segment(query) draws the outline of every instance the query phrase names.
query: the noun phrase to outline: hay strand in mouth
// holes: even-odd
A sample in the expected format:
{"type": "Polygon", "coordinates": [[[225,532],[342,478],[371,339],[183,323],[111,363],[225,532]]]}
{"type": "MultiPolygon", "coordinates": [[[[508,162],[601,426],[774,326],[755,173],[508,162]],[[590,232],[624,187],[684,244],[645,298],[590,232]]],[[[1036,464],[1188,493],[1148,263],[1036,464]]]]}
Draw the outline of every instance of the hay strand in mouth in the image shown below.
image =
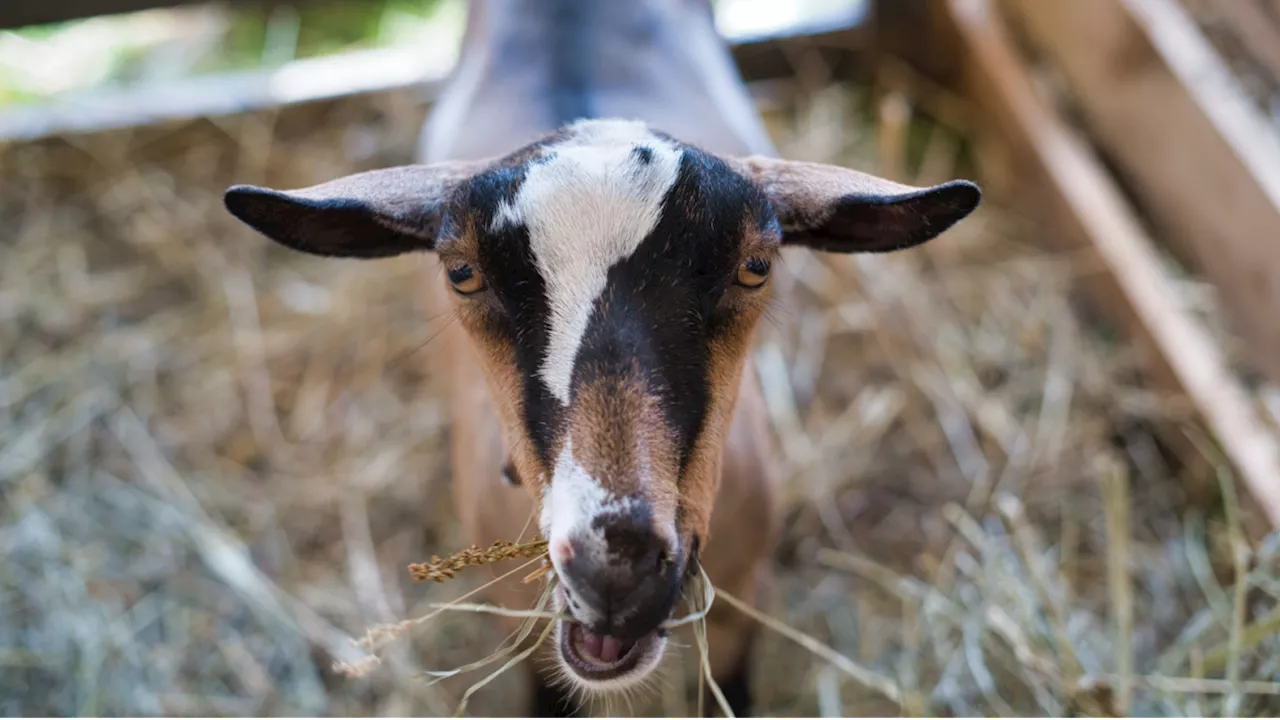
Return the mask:
{"type": "MultiPolygon", "coordinates": [[[[375,626],[366,631],[365,636],[357,642],[358,646],[368,652],[372,652],[414,627],[424,624],[445,612],[445,608],[439,608],[422,616],[392,624],[375,626]]],[[[533,559],[517,567],[462,595],[453,602],[460,602],[476,595],[496,584],[527,568],[537,560],[533,559]]],[[[367,659],[361,666],[368,666],[367,659]]],[[[342,671],[342,669],[335,666],[335,670],[342,671]]]]}
{"type": "Polygon", "coordinates": [[[698,611],[676,622],[679,623],[688,620],[693,623],[694,633],[700,656],[700,675],[698,707],[699,716],[703,715],[702,700],[703,681],[711,691],[725,717],[730,719],[735,716],[722,691],[712,674],[706,627],[706,617],[716,597],[716,590],[701,563],[699,563],[699,578],[704,600],[698,611]]]}
{"type": "Polygon", "coordinates": [[[701,607],[684,616],[666,621],[662,624],[663,628],[670,629],[698,622],[705,619],[715,598],[716,590],[699,563],[699,583],[703,596],[701,607]]]}
{"type": "MultiPolygon", "coordinates": [[[[527,568],[539,560],[546,562],[546,541],[514,542],[499,540],[484,551],[474,545],[443,559],[435,555],[430,562],[409,565],[409,571],[416,581],[432,580],[438,583],[454,578],[461,569],[528,557],[528,561],[449,602],[428,604],[432,611],[420,617],[393,624],[371,627],[357,645],[371,653],[411,628],[425,623],[445,612],[465,612],[506,616],[527,619],[512,644],[479,661],[448,671],[423,671],[427,675],[436,678],[434,682],[482,667],[512,652],[527,637],[537,619],[556,619],[561,615],[545,610],[551,590],[549,585],[535,609],[527,610],[511,609],[488,604],[461,602],[527,568]]],[[[375,653],[356,663],[349,662],[335,663],[333,667],[335,671],[352,678],[364,676],[381,664],[381,660],[375,653]]],[[[526,583],[547,574],[549,568],[545,564],[522,579],[526,583]]]]}
{"type": "Polygon", "coordinates": [[[447,603],[430,603],[428,607],[444,611],[466,612],[488,614],[517,618],[560,620],[566,617],[563,613],[559,613],[537,609],[523,610],[507,608],[490,604],[476,603],[465,603],[449,602],[447,603]]]}
{"type": "Polygon", "coordinates": [[[456,577],[457,573],[466,568],[487,565],[513,559],[528,558],[539,558],[546,555],[548,543],[544,540],[539,539],[522,543],[498,540],[485,550],[474,544],[443,559],[434,555],[429,562],[410,564],[409,570],[414,580],[441,583],[456,577]]]}
{"type": "MultiPolygon", "coordinates": [[[[535,642],[529,647],[513,656],[499,668],[467,689],[460,700],[454,716],[459,718],[465,710],[473,695],[492,681],[520,662],[526,659],[539,649],[554,630],[555,622],[548,622],[535,642]]],[[[550,586],[544,594],[544,600],[550,596],[550,586]]],[[[518,647],[518,643],[512,643],[511,648],[518,647]]],[[[537,620],[531,619],[530,625],[537,620]]]]}
{"type": "MultiPolygon", "coordinates": [[[[466,603],[462,601],[540,561],[544,564],[522,580],[526,583],[548,574],[547,541],[514,542],[498,540],[485,551],[474,545],[443,559],[436,555],[430,562],[410,565],[409,570],[415,580],[440,583],[455,577],[461,569],[523,558],[530,558],[525,562],[451,602],[428,604],[433,611],[409,623],[417,625],[446,612],[462,612],[495,615],[525,619],[519,630],[502,646],[486,657],[450,670],[425,670],[422,674],[432,678],[430,686],[452,677],[477,670],[508,657],[502,666],[468,688],[460,700],[455,712],[455,718],[463,713],[473,695],[508,670],[527,658],[543,644],[563,614],[546,610],[555,587],[548,582],[534,609],[514,609],[483,603],[466,603]],[[539,620],[547,620],[544,630],[529,648],[516,652],[527,639],[539,620]]],[[[407,628],[410,624],[402,623],[392,628],[397,632],[407,628]]]]}
{"type": "MultiPolygon", "coordinates": [[[[504,614],[526,618],[517,631],[510,638],[510,642],[484,658],[447,671],[424,671],[424,674],[433,678],[432,685],[445,679],[476,670],[509,656],[516,651],[532,632],[540,616],[549,615],[555,618],[554,614],[544,612],[551,597],[552,590],[549,586],[540,597],[535,609],[530,611],[516,611],[503,608],[494,608],[504,614]]],[[[493,606],[474,606],[479,607],[493,608],[493,606]]],[[[555,623],[548,623],[549,627],[555,623]]]]}

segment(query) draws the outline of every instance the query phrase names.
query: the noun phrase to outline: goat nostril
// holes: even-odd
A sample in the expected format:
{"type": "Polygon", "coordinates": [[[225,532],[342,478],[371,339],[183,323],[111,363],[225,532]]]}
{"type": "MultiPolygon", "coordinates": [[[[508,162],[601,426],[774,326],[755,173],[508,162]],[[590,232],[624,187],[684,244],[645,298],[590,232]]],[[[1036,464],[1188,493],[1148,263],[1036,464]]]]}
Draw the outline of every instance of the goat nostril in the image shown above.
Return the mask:
{"type": "Polygon", "coordinates": [[[668,556],[666,550],[659,550],[656,554],[656,569],[660,572],[665,569],[668,562],[668,556]]]}

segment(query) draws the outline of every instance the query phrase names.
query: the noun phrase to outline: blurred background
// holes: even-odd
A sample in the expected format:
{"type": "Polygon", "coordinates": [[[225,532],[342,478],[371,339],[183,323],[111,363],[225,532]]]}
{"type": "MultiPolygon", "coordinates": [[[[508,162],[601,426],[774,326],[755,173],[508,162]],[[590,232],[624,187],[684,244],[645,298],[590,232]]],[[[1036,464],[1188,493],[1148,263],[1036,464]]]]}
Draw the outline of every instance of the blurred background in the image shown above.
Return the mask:
{"type": "MultiPolygon", "coordinates": [[[[1269,533],[1280,516],[1280,347],[1274,341],[1280,288],[1280,5],[1270,0],[1108,0],[1038,5],[1072,9],[1057,27],[1028,0],[717,0],[717,22],[783,155],[839,163],[921,185],[964,176],[984,184],[987,200],[973,218],[921,250],[878,258],[788,254],[778,304],[755,349],[787,485],[771,617],[826,644],[885,682],[870,682],[768,630],[756,658],[758,710],[767,715],[1272,715],[1280,711],[1280,536],[1269,533]],[[1222,232],[1179,234],[1202,218],[1176,191],[1214,203],[1203,215],[1222,232]]],[[[412,583],[405,566],[462,547],[450,504],[447,414],[427,368],[434,325],[417,304],[415,258],[337,264],[277,249],[227,216],[220,195],[234,182],[299,187],[372,167],[411,162],[419,128],[455,58],[466,8],[462,0],[243,0],[227,3],[148,0],[47,0],[0,5],[0,647],[0,715],[449,715],[480,671],[433,683],[422,671],[452,669],[488,655],[503,640],[483,617],[464,614],[406,623],[490,577],[483,568],[442,586],[412,583]],[[390,624],[356,678],[333,667],[368,657],[356,640],[390,624]]],[[[691,714],[693,689],[672,669],[637,714],[691,714]]],[[[519,714],[523,690],[515,673],[501,677],[470,703],[474,714],[519,714]]],[[[698,661],[693,648],[674,654],[673,667],[698,661]]]]}

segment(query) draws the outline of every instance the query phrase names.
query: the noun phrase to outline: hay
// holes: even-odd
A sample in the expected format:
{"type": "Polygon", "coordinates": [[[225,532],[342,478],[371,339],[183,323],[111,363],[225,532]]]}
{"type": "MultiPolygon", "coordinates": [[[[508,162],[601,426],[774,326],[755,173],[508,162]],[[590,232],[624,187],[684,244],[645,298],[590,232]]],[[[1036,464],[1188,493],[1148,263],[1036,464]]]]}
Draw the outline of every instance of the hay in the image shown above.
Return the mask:
{"type": "Polygon", "coordinates": [[[547,551],[547,543],[544,539],[524,543],[496,540],[488,549],[482,549],[474,545],[443,559],[434,555],[430,562],[410,564],[408,569],[414,579],[420,581],[430,580],[439,583],[455,578],[458,572],[468,567],[481,566],[519,558],[545,558],[547,551]]]}
{"type": "MultiPolygon", "coordinates": [[[[463,546],[449,499],[445,412],[423,368],[442,318],[423,318],[414,289],[423,281],[414,258],[343,264],[274,249],[226,217],[219,193],[233,181],[298,186],[408,158],[426,108],[412,96],[392,93],[176,125],[0,146],[0,513],[0,712],[7,714],[452,714],[465,696],[469,713],[510,714],[524,708],[518,673],[495,673],[479,691],[471,671],[428,682],[422,668],[466,668],[491,648],[508,648],[489,615],[457,611],[440,623],[438,603],[463,602],[474,578],[466,574],[445,585],[411,583],[406,563],[463,546]]],[[[881,258],[787,254],[770,320],[762,326],[756,355],[787,481],[775,595],[766,611],[795,635],[763,632],[755,660],[759,711],[774,715],[922,713],[933,714],[1275,714],[1280,539],[1248,549],[1234,519],[1234,502],[1186,497],[1186,477],[1218,462],[1186,406],[1141,385],[1136,353],[1074,311],[1073,293],[1095,268],[1085,258],[1044,252],[1034,223],[992,197],[972,219],[926,250],[881,258]],[[804,636],[900,689],[901,703],[844,675],[792,639],[804,636]]],[[[893,100],[810,73],[795,79],[797,106],[772,109],[767,120],[789,156],[846,162],[912,179],[972,174],[973,150],[966,136],[921,117],[920,107],[963,108],[963,102],[892,87],[893,100]]],[[[644,712],[695,712],[700,696],[674,669],[644,712]]],[[[512,560],[474,574],[520,577],[512,560]]],[[[693,669],[702,661],[676,648],[671,663],[693,669]]]]}
{"type": "MultiPolygon", "coordinates": [[[[706,618],[718,594],[704,568],[699,564],[698,584],[703,592],[703,600],[692,615],[702,615],[692,625],[699,656],[697,711],[698,717],[705,717],[703,704],[705,695],[704,690],[708,690],[715,699],[718,709],[728,718],[736,717],[713,674],[709,645],[707,637],[706,618]]],[[[718,593],[723,597],[728,597],[727,593],[718,593]]]]}
{"type": "MultiPolygon", "coordinates": [[[[500,659],[508,659],[503,665],[478,681],[471,684],[463,694],[457,705],[454,716],[459,717],[466,710],[472,697],[479,691],[522,661],[526,660],[541,647],[554,630],[555,623],[547,622],[533,644],[520,650],[520,647],[536,625],[537,617],[532,615],[526,619],[513,641],[481,660],[438,675],[442,678],[484,667],[500,659]]],[[[537,607],[537,611],[543,611],[548,606],[552,593],[552,587],[549,583],[541,596],[537,607]]]]}

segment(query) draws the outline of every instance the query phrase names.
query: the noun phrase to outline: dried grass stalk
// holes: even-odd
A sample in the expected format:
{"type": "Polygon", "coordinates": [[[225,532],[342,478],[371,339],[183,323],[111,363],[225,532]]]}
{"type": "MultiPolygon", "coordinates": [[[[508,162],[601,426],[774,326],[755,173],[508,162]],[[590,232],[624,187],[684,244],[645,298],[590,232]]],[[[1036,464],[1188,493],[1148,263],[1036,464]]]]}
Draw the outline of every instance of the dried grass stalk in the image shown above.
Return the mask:
{"type": "Polygon", "coordinates": [[[522,543],[497,540],[489,548],[483,549],[475,545],[459,551],[443,559],[435,555],[428,563],[417,563],[409,565],[410,575],[417,581],[433,581],[440,583],[455,578],[458,572],[468,567],[476,567],[521,558],[541,558],[547,554],[547,541],[541,539],[522,543]]]}
{"type": "MultiPolygon", "coordinates": [[[[220,194],[235,181],[299,188],[358,170],[409,162],[426,107],[409,94],[387,93],[121,132],[0,146],[0,330],[0,649],[0,696],[22,715],[442,715],[453,709],[444,687],[421,682],[418,667],[469,667],[477,647],[507,647],[486,612],[455,612],[428,632],[408,633],[441,615],[450,590],[434,583],[378,583],[379,568],[403,567],[406,553],[451,536],[458,525],[447,494],[447,413],[426,367],[435,335],[453,317],[425,318],[414,302],[422,278],[415,260],[338,264],[278,251],[228,218],[220,194]],[[360,683],[326,682],[315,649],[349,673],[366,675],[360,683]],[[356,648],[341,631],[390,617],[417,618],[372,629],[356,648]],[[393,656],[370,655],[395,637],[404,640],[393,656]]],[[[830,631],[819,644],[856,663],[859,673],[787,635],[763,634],[757,696],[765,714],[810,716],[821,708],[809,681],[818,665],[866,679],[839,689],[840,710],[853,716],[901,712],[869,668],[899,668],[925,714],[966,716],[1108,714],[1131,682],[1131,715],[1277,715],[1271,681],[1280,670],[1280,570],[1267,548],[1222,541],[1235,505],[1185,495],[1182,476],[1214,457],[1212,448],[1168,441],[1200,430],[1184,404],[1142,385],[1137,350],[1077,312],[1071,298],[1101,268],[1094,257],[1045,250],[1040,219],[1000,205],[999,178],[1014,179],[999,138],[981,136],[965,103],[902,73],[886,73],[883,91],[831,82],[821,53],[797,41],[790,55],[804,81],[779,83],[785,102],[766,116],[784,155],[924,178],[976,177],[992,190],[976,214],[924,248],[880,258],[827,257],[788,250],[776,276],[777,299],[759,333],[770,420],[783,445],[783,547],[794,562],[778,569],[777,623],[830,631]],[[1129,472],[1128,601],[1108,582],[1109,528],[1093,459],[1110,453],[1129,472]],[[901,103],[879,145],[874,98],[892,95],[901,103]],[[1109,624],[1131,602],[1131,643],[1109,624]],[[838,565],[810,562],[822,548],[858,559],[838,565]],[[1020,513],[993,512],[992,498],[1018,497],[1020,513]]],[[[469,698],[478,711],[507,715],[510,677],[499,676],[469,698]]],[[[1185,297],[1234,351],[1206,285],[1188,277],[1185,297]]],[[[468,565],[422,563],[423,579],[444,580],[468,565]]],[[[513,562],[515,582],[540,562],[531,548],[513,562]]],[[[837,705],[828,679],[823,705],[837,705]]],[[[672,623],[700,624],[697,611],[672,623]]]]}
{"type": "Polygon", "coordinates": [[[1134,612],[1132,590],[1130,544],[1130,517],[1132,510],[1129,498],[1129,479],[1126,467],[1110,455],[1098,458],[1098,474],[1104,504],[1108,541],[1107,568],[1116,643],[1116,674],[1120,677],[1116,705],[1121,714],[1128,715],[1132,704],[1134,663],[1133,636],[1134,612]]]}
{"type": "Polygon", "coordinates": [[[760,612],[753,607],[722,590],[718,590],[717,596],[769,629],[774,631],[800,645],[810,652],[828,662],[867,688],[872,689],[896,703],[902,703],[902,693],[898,685],[888,678],[862,666],[808,634],[791,627],[783,622],[760,612]]]}

